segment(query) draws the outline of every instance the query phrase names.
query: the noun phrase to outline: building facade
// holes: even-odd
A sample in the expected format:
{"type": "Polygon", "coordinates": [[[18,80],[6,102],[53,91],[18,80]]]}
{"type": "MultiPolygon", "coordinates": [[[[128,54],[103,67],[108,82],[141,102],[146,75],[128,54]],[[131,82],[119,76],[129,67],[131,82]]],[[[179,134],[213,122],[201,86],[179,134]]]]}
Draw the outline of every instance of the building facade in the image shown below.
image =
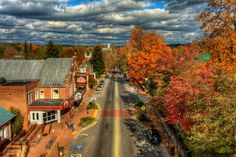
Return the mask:
{"type": "Polygon", "coordinates": [[[19,108],[25,119],[23,128],[27,130],[30,124],[43,124],[51,122],[56,121],[60,122],[61,116],[67,112],[71,107],[74,100],[74,96],[77,92],[76,85],[75,75],[78,70],[77,64],[75,63],[73,58],[49,58],[45,61],[31,60],[0,60],[0,77],[6,79],[5,83],[0,84],[0,103],[4,108],[8,108],[11,106],[19,108]],[[13,83],[18,84],[12,87],[13,83]],[[20,82],[25,82],[25,84],[23,83],[20,84],[20,82]]]}
{"type": "Polygon", "coordinates": [[[12,107],[13,107],[19,110],[24,117],[23,128],[27,130],[29,127],[29,121],[27,116],[28,114],[28,108],[27,110],[28,105],[35,101],[37,98],[35,94],[37,90],[39,81],[38,80],[32,81],[26,81],[20,80],[22,81],[11,81],[0,84],[0,105],[6,109],[7,110],[8,110],[12,107]]]}

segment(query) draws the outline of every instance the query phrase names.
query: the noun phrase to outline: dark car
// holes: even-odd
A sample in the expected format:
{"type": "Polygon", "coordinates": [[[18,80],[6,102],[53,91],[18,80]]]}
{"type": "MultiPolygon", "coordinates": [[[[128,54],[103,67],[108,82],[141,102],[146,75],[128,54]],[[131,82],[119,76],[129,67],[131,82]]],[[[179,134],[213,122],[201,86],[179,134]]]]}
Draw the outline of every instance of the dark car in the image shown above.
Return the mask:
{"type": "Polygon", "coordinates": [[[147,136],[148,141],[153,144],[158,145],[156,144],[160,144],[161,141],[159,131],[155,129],[148,129],[146,134],[147,136]]]}
{"type": "Polygon", "coordinates": [[[101,80],[99,84],[105,84],[105,81],[103,80],[101,80]]]}
{"type": "Polygon", "coordinates": [[[144,102],[143,101],[139,101],[139,102],[135,104],[135,106],[141,108],[144,104],[144,102]]]}
{"type": "Polygon", "coordinates": [[[103,88],[105,84],[105,82],[106,81],[102,80],[99,82],[99,86],[101,86],[103,88]]]}

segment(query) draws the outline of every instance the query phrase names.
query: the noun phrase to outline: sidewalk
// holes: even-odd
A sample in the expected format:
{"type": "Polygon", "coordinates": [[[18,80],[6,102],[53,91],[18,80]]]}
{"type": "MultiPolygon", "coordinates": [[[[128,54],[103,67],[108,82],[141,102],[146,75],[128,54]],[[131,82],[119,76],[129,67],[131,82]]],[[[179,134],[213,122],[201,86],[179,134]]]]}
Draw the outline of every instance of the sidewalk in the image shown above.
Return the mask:
{"type": "MultiPolygon", "coordinates": [[[[161,146],[160,144],[161,148],[163,157],[171,157],[171,154],[170,156],[169,151],[168,149],[171,144],[172,146],[172,142],[162,125],[160,121],[161,120],[156,117],[152,117],[152,123],[155,127],[160,133],[161,139],[161,146]]],[[[135,91],[138,95],[142,96],[146,96],[150,98],[150,95],[149,95],[143,91],[137,88],[131,86],[135,91]]],[[[146,110],[150,110],[148,111],[153,112],[153,109],[149,107],[146,107],[146,110]]],[[[146,125],[147,127],[147,124],[146,125]]]]}
{"type": "MultiPolygon", "coordinates": [[[[69,148],[71,142],[73,138],[72,131],[71,129],[68,129],[67,125],[66,127],[66,122],[70,121],[74,124],[76,128],[76,132],[80,132],[79,131],[84,128],[79,126],[79,122],[81,117],[90,116],[94,116],[94,114],[98,111],[90,110],[88,114],[87,111],[87,104],[93,95],[94,94],[94,90],[88,90],[85,94],[80,106],[79,109],[74,109],[71,114],[73,116],[71,120],[69,111],[63,118],[61,122],[62,123],[52,123],[52,127],[51,132],[48,136],[43,136],[41,141],[37,144],[31,146],[28,155],[30,157],[38,157],[42,154],[43,154],[48,157],[57,157],[58,155],[58,147],[64,147],[64,154],[66,154],[66,152],[69,148]],[[53,136],[57,138],[56,139],[51,149],[46,149],[47,144],[53,136]]],[[[42,135],[37,135],[40,136],[42,135]]]]}

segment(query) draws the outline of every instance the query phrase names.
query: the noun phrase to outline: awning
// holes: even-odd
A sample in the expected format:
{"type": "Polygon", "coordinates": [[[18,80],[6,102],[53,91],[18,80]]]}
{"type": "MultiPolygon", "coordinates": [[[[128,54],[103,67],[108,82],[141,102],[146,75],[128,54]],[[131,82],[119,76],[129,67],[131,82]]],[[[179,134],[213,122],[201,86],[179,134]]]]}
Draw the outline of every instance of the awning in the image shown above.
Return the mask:
{"type": "Polygon", "coordinates": [[[58,99],[39,99],[32,103],[33,104],[28,105],[28,110],[63,110],[63,109],[71,107],[71,102],[70,100],[58,99]]]}

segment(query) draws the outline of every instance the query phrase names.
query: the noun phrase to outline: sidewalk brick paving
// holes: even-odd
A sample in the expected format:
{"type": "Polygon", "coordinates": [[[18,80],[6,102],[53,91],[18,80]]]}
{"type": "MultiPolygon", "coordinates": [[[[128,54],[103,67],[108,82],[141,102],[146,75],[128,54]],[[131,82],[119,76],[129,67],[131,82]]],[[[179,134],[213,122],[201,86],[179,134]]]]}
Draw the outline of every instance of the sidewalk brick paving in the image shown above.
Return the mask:
{"type": "Polygon", "coordinates": [[[78,125],[79,123],[79,119],[82,117],[87,116],[91,116],[94,114],[94,110],[90,110],[88,115],[86,108],[88,102],[94,94],[94,90],[88,90],[85,94],[82,102],[79,108],[80,109],[74,109],[73,114],[74,112],[74,115],[72,119],[70,119],[70,115],[68,112],[67,115],[63,116],[61,123],[53,123],[52,126],[51,132],[48,136],[43,136],[41,141],[37,144],[32,145],[29,150],[28,157],[38,157],[42,154],[44,154],[48,157],[57,157],[58,153],[57,147],[60,146],[60,147],[64,147],[65,152],[64,153],[68,150],[71,142],[73,138],[72,131],[72,130],[67,128],[66,123],[66,122],[71,121],[76,127],[76,131],[78,132],[83,128],[78,125]],[[46,149],[46,145],[53,136],[57,137],[51,149],[46,149]]]}

